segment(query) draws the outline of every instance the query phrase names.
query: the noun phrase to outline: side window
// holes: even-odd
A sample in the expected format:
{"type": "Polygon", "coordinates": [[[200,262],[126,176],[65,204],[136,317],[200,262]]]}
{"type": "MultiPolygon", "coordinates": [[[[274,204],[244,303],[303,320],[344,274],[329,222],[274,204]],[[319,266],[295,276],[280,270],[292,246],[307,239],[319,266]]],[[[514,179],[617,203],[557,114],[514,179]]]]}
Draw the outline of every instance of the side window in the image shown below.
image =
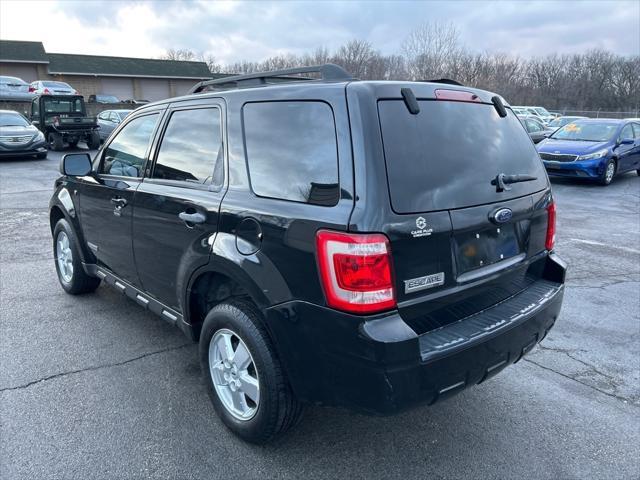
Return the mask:
{"type": "Polygon", "coordinates": [[[204,185],[222,185],[223,154],[221,130],[221,121],[220,108],[203,108],[202,109],[182,110],[173,112],[168,122],[158,153],[152,177],[160,179],[189,182],[204,185]]]}
{"type": "Polygon", "coordinates": [[[38,117],[39,115],[39,101],[38,99],[34,99],[32,103],[32,117],[38,117]]]}
{"type": "Polygon", "coordinates": [[[116,112],[111,112],[109,116],[109,120],[110,120],[115,123],[117,123],[119,122],[119,118],[116,112]]]}
{"type": "Polygon", "coordinates": [[[620,140],[634,138],[634,136],[631,124],[627,124],[622,130],[619,138],[620,140]]]}
{"type": "Polygon", "coordinates": [[[105,112],[101,112],[98,116],[98,118],[104,120],[108,119],[109,115],[109,112],[107,111],[103,111],[105,112]]]}
{"type": "Polygon", "coordinates": [[[640,123],[635,123],[631,125],[633,125],[634,133],[634,137],[636,140],[640,139],[640,123]]]}
{"type": "Polygon", "coordinates": [[[247,103],[243,108],[244,133],[247,161],[251,186],[256,195],[266,197],[327,206],[335,205],[339,199],[339,188],[337,144],[333,111],[328,104],[318,101],[288,101],[276,102],[247,103]]]}
{"type": "Polygon", "coordinates": [[[104,151],[100,171],[103,174],[136,177],[142,176],[145,155],[158,119],[158,113],[136,118],[130,121],[114,138],[104,151]]]}

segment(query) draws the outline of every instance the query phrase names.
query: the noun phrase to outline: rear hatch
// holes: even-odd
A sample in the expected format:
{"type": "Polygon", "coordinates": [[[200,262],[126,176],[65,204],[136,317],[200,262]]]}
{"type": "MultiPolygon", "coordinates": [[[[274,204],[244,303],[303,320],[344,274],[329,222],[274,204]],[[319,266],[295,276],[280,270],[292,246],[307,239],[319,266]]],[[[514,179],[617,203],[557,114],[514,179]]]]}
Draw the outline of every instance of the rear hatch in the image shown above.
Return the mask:
{"type": "Polygon", "coordinates": [[[399,311],[405,321],[419,334],[456,321],[496,304],[523,290],[541,277],[544,256],[550,195],[544,167],[527,133],[511,110],[502,118],[486,92],[476,94],[449,86],[433,89],[430,95],[416,87],[419,112],[413,115],[403,98],[381,98],[377,104],[387,173],[387,183],[393,217],[384,231],[390,239],[399,311]],[[509,176],[518,175],[521,182],[504,184],[496,179],[502,173],[509,182],[509,176]]]}

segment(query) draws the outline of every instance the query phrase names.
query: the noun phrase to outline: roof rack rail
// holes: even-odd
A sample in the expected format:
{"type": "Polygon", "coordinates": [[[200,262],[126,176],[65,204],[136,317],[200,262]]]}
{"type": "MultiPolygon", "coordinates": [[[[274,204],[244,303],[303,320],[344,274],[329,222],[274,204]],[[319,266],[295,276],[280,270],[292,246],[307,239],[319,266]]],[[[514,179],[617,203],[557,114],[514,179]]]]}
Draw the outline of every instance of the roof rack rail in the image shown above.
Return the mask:
{"type": "Polygon", "coordinates": [[[279,78],[285,77],[284,80],[297,81],[312,81],[317,79],[301,77],[285,78],[289,75],[311,73],[320,73],[322,80],[332,81],[351,80],[354,78],[341,67],[337,65],[329,63],[329,64],[302,67],[272,71],[247,74],[227,77],[211,80],[206,80],[198,83],[188,92],[189,94],[200,93],[207,91],[207,87],[218,87],[222,90],[226,88],[241,88],[241,87],[266,85],[268,79],[279,78]]]}
{"type": "Polygon", "coordinates": [[[444,78],[439,79],[421,80],[422,82],[435,83],[449,84],[450,85],[464,86],[463,84],[455,80],[444,78]]]}

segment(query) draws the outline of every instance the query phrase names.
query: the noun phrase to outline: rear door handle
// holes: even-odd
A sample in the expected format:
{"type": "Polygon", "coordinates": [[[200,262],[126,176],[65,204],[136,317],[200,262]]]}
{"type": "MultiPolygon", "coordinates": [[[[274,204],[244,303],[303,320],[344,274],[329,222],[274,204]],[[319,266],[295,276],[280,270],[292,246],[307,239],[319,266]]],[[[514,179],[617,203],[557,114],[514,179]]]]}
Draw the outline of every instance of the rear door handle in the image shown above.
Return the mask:
{"type": "Polygon", "coordinates": [[[205,222],[206,218],[204,214],[198,212],[194,213],[181,212],[178,216],[179,218],[189,225],[190,224],[201,224],[205,222]]]}
{"type": "Polygon", "coordinates": [[[110,201],[113,204],[117,207],[123,208],[124,207],[127,205],[127,201],[123,198],[119,197],[112,197],[110,201]]]}

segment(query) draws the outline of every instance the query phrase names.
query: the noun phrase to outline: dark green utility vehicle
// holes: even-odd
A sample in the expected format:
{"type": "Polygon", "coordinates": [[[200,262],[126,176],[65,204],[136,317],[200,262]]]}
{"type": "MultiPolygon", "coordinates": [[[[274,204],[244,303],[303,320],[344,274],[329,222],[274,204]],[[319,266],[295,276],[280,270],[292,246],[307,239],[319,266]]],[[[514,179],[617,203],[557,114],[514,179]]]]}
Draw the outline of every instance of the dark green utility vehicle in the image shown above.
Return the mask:
{"type": "Polygon", "coordinates": [[[96,118],[87,116],[84,99],[82,96],[70,95],[39,95],[34,98],[31,104],[31,110],[30,117],[32,122],[44,135],[51,150],[62,150],[67,145],[74,148],[80,141],[86,142],[89,149],[97,149],[100,145],[99,128],[96,118]]]}

